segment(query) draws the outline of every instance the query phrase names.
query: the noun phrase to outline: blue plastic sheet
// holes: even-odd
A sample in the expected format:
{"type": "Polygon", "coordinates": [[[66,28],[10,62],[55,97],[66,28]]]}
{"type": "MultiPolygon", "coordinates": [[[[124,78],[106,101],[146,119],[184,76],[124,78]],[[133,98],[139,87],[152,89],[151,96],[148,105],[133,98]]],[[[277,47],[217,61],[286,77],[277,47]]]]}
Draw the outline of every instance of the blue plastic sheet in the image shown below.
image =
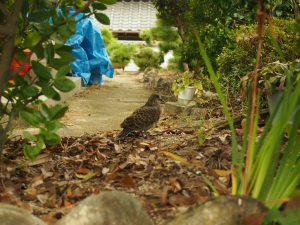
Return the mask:
{"type": "MultiPolygon", "coordinates": [[[[95,19],[90,17],[80,20],[85,15],[81,13],[77,15],[76,14],[75,18],[77,22],[77,29],[75,34],[68,40],[66,44],[72,45],[73,49],[71,53],[76,60],[71,63],[73,75],[77,77],[82,77],[84,85],[91,83],[97,84],[99,83],[103,84],[104,80],[102,77],[103,74],[110,78],[113,78],[114,70],[105,47],[102,35],[95,19]]],[[[71,14],[75,13],[74,9],[69,9],[71,14]]]]}

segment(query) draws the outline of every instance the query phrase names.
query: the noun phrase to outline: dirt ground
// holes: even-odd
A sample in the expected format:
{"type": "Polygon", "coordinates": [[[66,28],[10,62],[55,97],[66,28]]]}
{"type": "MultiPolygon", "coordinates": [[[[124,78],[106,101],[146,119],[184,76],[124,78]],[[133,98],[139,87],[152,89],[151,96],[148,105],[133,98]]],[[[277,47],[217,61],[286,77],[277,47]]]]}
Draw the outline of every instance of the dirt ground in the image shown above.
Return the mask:
{"type": "MultiPolygon", "coordinates": [[[[137,108],[144,104],[151,94],[151,91],[144,88],[142,83],[137,82],[141,75],[127,74],[129,75],[116,75],[112,79],[105,77],[105,82],[103,86],[98,85],[82,87],[74,96],[66,100],[65,104],[69,106],[69,109],[61,121],[71,130],[59,129],[58,134],[63,137],[78,136],[84,133],[94,134],[100,131],[108,131],[119,130],[121,122],[137,108]]],[[[21,135],[25,129],[34,133],[38,131],[33,128],[28,128],[24,129],[24,124],[19,122],[14,128],[13,135],[21,135]]]]}
{"type": "MultiPolygon", "coordinates": [[[[45,146],[35,162],[28,162],[21,150],[8,161],[0,165],[2,183],[0,185],[0,202],[11,204],[24,208],[50,225],[54,224],[63,217],[86,197],[107,190],[117,190],[122,191],[138,199],[142,204],[155,225],[167,220],[214,195],[213,191],[201,177],[203,173],[214,185],[220,194],[225,195],[230,194],[231,180],[230,176],[231,156],[231,135],[228,129],[209,131],[210,123],[204,124],[199,137],[199,129],[178,125],[179,115],[163,115],[157,127],[148,131],[150,135],[147,139],[140,133],[133,133],[121,141],[116,141],[114,138],[121,122],[137,108],[144,104],[150,95],[152,91],[137,81],[141,75],[126,75],[107,79],[103,86],[95,86],[85,87],[65,102],[70,108],[62,120],[72,131],[60,130],[59,134],[62,138],[62,142],[56,146],[45,146]]],[[[27,141],[18,136],[7,141],[4,150],[4,156],[8,156],[27,141]]],[[[13,130],[14,134],[21,134],[23,130],[19,126],[13,130]]],[[[237,132],[240,145],[242,140],[242,133],[237,132]]]]}

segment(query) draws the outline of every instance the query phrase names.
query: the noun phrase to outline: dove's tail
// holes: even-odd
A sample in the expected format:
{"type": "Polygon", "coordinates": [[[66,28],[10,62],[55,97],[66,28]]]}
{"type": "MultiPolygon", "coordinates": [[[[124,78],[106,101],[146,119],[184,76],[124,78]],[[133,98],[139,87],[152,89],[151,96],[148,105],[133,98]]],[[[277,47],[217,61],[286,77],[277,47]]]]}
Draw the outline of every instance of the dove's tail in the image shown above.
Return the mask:
{"type": "Polygon", "coordinates": [[[115,138],[116,140],[120,140],[123,139],[129,134],[135,130],[129,127],[127,127],[123,129],[115,138]]]}

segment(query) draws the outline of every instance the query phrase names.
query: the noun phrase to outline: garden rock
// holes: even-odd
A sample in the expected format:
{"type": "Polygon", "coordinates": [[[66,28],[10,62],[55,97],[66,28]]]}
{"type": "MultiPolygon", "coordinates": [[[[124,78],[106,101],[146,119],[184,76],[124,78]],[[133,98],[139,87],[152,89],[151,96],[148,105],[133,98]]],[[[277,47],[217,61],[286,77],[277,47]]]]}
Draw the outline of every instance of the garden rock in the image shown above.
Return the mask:
{"type": "Polygon", "coordinates": [[[189,116],[191,113],[192,108],[194,108],[196,107],[196,103],[194,101],[190,101],[188,105],[186,106],[182,106],[180,105],[176,102],[166,102],[164,110],[164,114],[178,114],[183,113],[184,116],[189,116]]]}
{"type": "Polygon", "coordinates": [[[115,69],[115,75],[123,75],[124,71],[123,69],[115,69]]]}
{"type": "Polygon", "coordinates": [[[46,223],[34,216],[28,211],[26,210],[13,205],[8,204],[0,203],[0,217],[1,225],[14,225],[18,224],[23,225],[46,225],[46,223]]]}
{"type": "Polygon", "coordinates": [[[206,114],[206,108],[192,108],[191,111],[191,117],[199,119],[204,118],[206,114]]]}
{"type": "Polygon", "coordinates": [[[237,225],[241,224],[240,222],[243,216],[250,214],[257,213],[263,213],[267,211],[267,209],[264,204],[257,200],[246,196],[221,196],[219,197],[213,198],[193,208],[191,208],[187,211],[170,220],[162,224],[165,225],[206,225],[210,224],[217,225],[225,225],[223,224],[237,225]]]}
{"type": "Polygon", "coordinates": [[[217,93],[215,93],[208,91],[203,90],[203,94],[202,94],[201,98],[205,100],[218,99],[219,97],[217,93]]]}
{"type": "Polygon", "coordinates": [[[78,224],[83,225],[140,225],[151,225],[152,223],[142,206],[136,199],[132,197],[127,194],[117,191],[107,192],[104,191],[97,195],[93,195],[88,197],[81,202],[56,224],[58,225],[74,225],[78,224]]]}

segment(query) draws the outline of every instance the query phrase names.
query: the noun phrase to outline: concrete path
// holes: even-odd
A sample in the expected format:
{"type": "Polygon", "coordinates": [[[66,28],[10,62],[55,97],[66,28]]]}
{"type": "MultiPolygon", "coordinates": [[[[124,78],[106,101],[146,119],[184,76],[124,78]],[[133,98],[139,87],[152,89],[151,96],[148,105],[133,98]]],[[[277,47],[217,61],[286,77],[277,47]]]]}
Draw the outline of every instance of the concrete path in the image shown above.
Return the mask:
{"type": "MultiPolygon", "coordinates": [[[[57,132],[60,136],[79,136],[85,132],[92,134],[102,131],[112,131],[121,129],[119,124],[137,108],[143,105],[151,94],[151,91],[144,88],[142,84],[138,82],[139,75],[116,75],[113,79],[106,78],[105,84],[103,86],[95,85],[96,86],[83,87],[74,95],[64,102],[70,107],[61,122],[68,126],[71,132],[61,129],[57,132]]],[[[22,126],[17,126],[13,132],[14,135],[21,134],[24,130],[22,126]]],[[[33,132],[37,132],[34,128],[26,128],[26,130],[33,132]]]]}

